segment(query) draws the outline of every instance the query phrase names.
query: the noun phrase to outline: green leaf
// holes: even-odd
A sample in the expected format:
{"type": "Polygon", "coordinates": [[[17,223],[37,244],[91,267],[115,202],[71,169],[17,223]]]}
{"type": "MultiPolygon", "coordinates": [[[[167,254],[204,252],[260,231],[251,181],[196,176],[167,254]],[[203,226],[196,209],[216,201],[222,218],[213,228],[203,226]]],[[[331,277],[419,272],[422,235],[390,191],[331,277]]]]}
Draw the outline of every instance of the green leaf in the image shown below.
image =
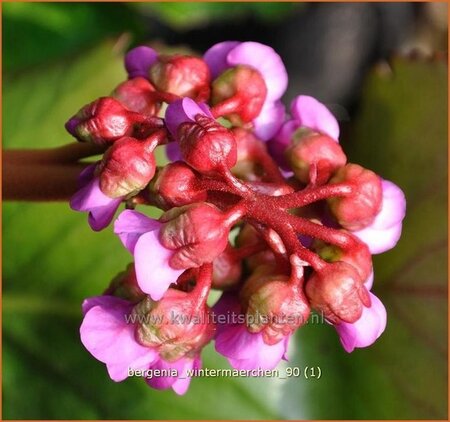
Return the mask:
{"type": "Polygon", "coordinates": [[[134,3],[134,6],[138,8],[145,13],[152,14],[156,14],[165,22],[169,25],[177,29],[188,29],[201,26],[213,21],[223,21],[230,20],[247,16],[251,14],[262,20],[269,21],[275,21],[285,16],[291,11],[299,5],[295,3],[257,2],[238,2],[234,3],[222,2],[152,2],[148,3],[134,3]]]}
{"type": "MultiPolygon", "coordinates": [[[[3,211],[3,418],[8,419],[216,419],[222,418],[279,419],[278,403],[280,386],[275,379],[203,378],[193,380],[189,391],[183,398],[170,391],[154,391],[139,378],[116,384],[109,379],[104,365],[93,358],[81,345],[78,329],[82,319],[80,305],[85,297],[101,294],[111,279],[132,260],[110,228],[96,234],[87,226],[86,215],[70,211],[68,204],[4,203],[3,211]],[[270,397],[262,397],[262,391],[270,391],[270,397]]],[[[3,142],[6,148],[47,147],[61,145],[73,140],[64,130],[64,122],[83,105],[99,96],[107,94],[126,77],[122,65],[122,55],[115,44],[107,43],[78,57],[4,81],[3,142]]],[[[209,347],[204,354],[203,366],[209,368],[227,368],[228,364],[209,347]]]]}
{"type": "Polygon", "coordinates": [[[44,63],[62,56],[69,57],[74,53],[107,36],[116,35],[126,31],[137,36],[142,33],[142,25],[137,15],[129,5],[121,3],[72,3],[68,4],[60,3],[4,3],[3,8],[3,44],[4,70],[8,73],[12,73],[44,63]]]}
{"type": "Polygon", "coordinates": [[[362,103],[347,139],[343,140],[344,148],[349,154],[349,160],[373,169],[384,178],[393,181],[403,189],[407,198],[407,216],[404,222],[402,238],[396,248],[374,258],[375,277],[374,292],[385,303],[388,314],[387,329],[374,346],[366,349],[358,349],[349,355],[340,349],[337,336],[329,326],[308,326],[301,330],[297,339],[299,351],[294,362],[301,365],[320,366],[323,370],[321,380],[312,380],[300,396],[295,390],[296,381],[292,381],[286,388],[286,416],[295,417],[304,403],[308,403],[307,417],[311,419],[447,419],[447,167],[447,65],[441,62],[424,62],[405,59],[395,59],[390,73],[379,70],[372,72],[365,86],[362,103]]]}

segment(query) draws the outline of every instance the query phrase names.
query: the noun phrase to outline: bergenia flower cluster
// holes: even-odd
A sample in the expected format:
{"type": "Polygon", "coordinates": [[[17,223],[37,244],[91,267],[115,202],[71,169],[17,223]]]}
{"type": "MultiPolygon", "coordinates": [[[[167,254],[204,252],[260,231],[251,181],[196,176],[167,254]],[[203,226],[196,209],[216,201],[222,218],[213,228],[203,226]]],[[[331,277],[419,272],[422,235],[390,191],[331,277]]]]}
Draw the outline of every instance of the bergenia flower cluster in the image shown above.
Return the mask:
{"type": "Polygon", "coordinates": [[[226,41],[213,46],[201,57],[161,54],[144,45],[127,52],[124,64],[129,77],[109,94],[85,106],[66,123],[66,130],[80,142],[89,142],[104,147],[102,160],[88,166],[80,176],[80,188],[71,201],[72,209],[89,213],[89,223],[93,230],[101,230],[110,225],[122,204],[126,204],[113,223],[114,232],[134,261],[114,279],[102,295],[84,300],[81,330],[81,342],[94,357],[105,364],[112,380],[121,382],[131,374],[158,369],[165,376],[144,378],[151,387],[185,393],[191,381],[186,371],[200,367],[202,349],[213,340],[216,349],[235,369],[273,369],[286,356],[289,340],[296,330],[306,323],[313,309],[334,327],[346,352],[373,344],[386,328],[386,311],[380,300],[371,292],[374,276],[371,256],[392,249],[400,238],[406,198],[399,187],[360,165],[349,162],[339,142],[339,124],[326,106],[308,95],[296,96],[288,113],[280,100],[288,85],[287,72],[279,55],[271,48],[256,42],[226,41]],[[154,154],[157,148],[165,149],[170,161],[157,166],[154,154]],[[224,292],[212,309],[207,302],[211,288],[224,292]]]}

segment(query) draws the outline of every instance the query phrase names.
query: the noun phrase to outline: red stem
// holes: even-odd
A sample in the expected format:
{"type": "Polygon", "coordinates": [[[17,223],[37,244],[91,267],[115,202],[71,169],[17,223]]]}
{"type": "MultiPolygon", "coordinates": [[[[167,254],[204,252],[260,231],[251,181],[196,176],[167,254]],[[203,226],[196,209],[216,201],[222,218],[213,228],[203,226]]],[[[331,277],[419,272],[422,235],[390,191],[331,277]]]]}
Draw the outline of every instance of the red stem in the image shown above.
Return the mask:
{"type": "Polygon", "coordinates": [[[304,190],[281,196],[270,198],[274,202],[280,207],[287,209],[300,207],[328,198],[338,196],[347,196],[352,194],[353,190],[352,184],[341,183],[340,184],[328,185],[317,187],[304,189],[304,190]]]}
{"type": "Polygon", "coordinates": [[[242,99],[236,95],[223,101],[211,108],[211,112],[215,119],[223,116],[232,114],[238,112],[242,104],[242,99]]]}

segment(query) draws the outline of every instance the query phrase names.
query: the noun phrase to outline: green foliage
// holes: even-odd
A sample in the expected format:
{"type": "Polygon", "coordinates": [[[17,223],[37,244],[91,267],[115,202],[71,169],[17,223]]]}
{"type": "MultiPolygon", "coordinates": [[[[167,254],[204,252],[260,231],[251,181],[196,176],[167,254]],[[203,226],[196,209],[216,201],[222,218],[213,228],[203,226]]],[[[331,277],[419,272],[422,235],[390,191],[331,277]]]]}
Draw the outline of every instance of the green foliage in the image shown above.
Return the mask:
{"type": "MultiPolygon", "coordinates": [[[[311,324],[300,330],[292,343],[290,366],[321,366],[322,379],[220,378],[194,379],[187,396],[177,397],[171,391],[161,392],[149,389],[140,379],[130,379],[118,385],[110,381],[103,365],[92,358],[79,341],[78,329],[81,319],[80,304],[84,297],[100,294],[111,278],[129,262],[130,257],[109,229],[99,233],[90,232],[84,215],[72,212],[66,204],[4,203],[3,212],[3,419],[193,419],[363,418],[446,418],[447,404],[447,307],[446,303],[447,257],[446,243],[447,223],[447,138],[446,127],[447,105],[446,66],[437,62],[426,63],[396,60],[390,77],[373,73],[367,82],[361,107],[348,139],[342,140],[352,160],[372,168],[404,189],[409,200],[403,238],[396,249],[375,259],[375,293],[386,303],[389,321],[387,331],[372,348],[346,354],[341,348],[334,330],[326,324],[311,324]]],[[[72,141],[62,128],[65,120],[87,102],[110,91],[124,76],[120,53],[109,43],[77,56],[6,79],[4,87],[3,136],[5,148],[49,147],[72,141]]],[[[228,364],[209,347],[205,352],[204,368],[225,368],[228,364]]]]}
{"type": "Polygon", "coordinates": [[[195,27],[200,26],[212,21],[236,19],[244,16],[253,15],[257,18],[266,21],[275,21],[285,16],[294,8],[299,6],[299,4],[291,3],[263,2],[189,2],[150,2],[148,3],[134,3],[134,6],[145,13],[158,15],[164,22],[173,27],[179,29],[189,29],[195,27]]]}

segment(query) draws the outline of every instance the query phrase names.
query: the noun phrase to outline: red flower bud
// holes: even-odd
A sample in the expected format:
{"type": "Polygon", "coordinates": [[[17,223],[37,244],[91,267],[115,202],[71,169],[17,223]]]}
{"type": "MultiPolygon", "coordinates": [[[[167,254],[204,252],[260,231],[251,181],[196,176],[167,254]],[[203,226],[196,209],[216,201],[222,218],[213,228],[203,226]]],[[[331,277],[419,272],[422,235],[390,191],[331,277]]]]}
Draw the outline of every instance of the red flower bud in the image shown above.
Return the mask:
{"type": "Polygon", "coordinates": [[[372,271],[372,256],[366,244],[356,239],[355,238],[351,246],[345,250],[338,247],[339,246],[325,244],[324,242],[318,240],[314,241],[313,246],[314,250],[317,251],[321,258],[328,262],[335,262],[340,261],[345,262],[353,266],[357,271],[362,281],[365,281],[369,277],[372,271]]]}
{"type": "MultiPolygon", "coordinates": [[[[265,242],[253,226],[249,224],[245,224],[241,229],[236,239],[236,244],[238,247],[242,247],[259,244],[265,242]]],[[[275,266],[275,257],[271,249],[267,248],[261,252],[255,254],[247,258],[246,261],[247,266],[250,270],[254,270],[262,265],[275,266]]]]}
{"type": "Polygon", "coordinates": [[[198,189],[196,185],[197,176],[191,168],[182,162],[175,162],[167,165],[157,173],[150,186],[151,193],[155,195],[156,201],[164,209],[168,209],[172,207],[177,207],[197,202],[205,201],[207,197],[207,191],[198,189]]]}
{"type": "Polygon", "coordinates": [[[235,138],[230,131],[211,118],[203,115],[197,115],[195,123],[183,123],[178,129],[180,148],[183,159],[192,167],[199,172],[208,174],[211,173],[221,172],[224,166],[230,168],[235,165],[237,157],[237,151],[235,138]]]}
{"type": "Polygon", "coordinates": [[[154,146],[152,144],[129,137],[124,137],[113,144],[105,153],[99,167],[100,181],[100,187],[103,193],[112,198],[116,198],[137,193],[146,187],[154,175],[156,166],[154,156],[152,151],[154,146]]]}
{"type": "Polygon", "coordinates": [[[346,164],[347,159],[340,145],[334,140],[326,135],[309,132],[296,139],[294,133],[294,143],[287,149],[286,154],[287,159],[298,180],[304,183],[308,183],[315,180],[320,183],[326,183],[335,171],[346,164]]]}
{"type": "Polygon", "coordinates": [[[306,294],[313,308],[321,312],[331,322],[335,324],[342,322],[352,323],[359,319],[362,313],[363,306],[370,307],[370,296],[361,279],[356,269],[351,265],[344,262],[337,262],[326,265],[322,271],[313,273],[306,285],[306,294]]]}
{"type": "Polygon", "coordinates": [[[256,118],[260,113],[267,94],[267,87],[261,74],[257,70],[245,65],[239,65],[225,71],[216,79],[212,82],[212,104],[216,105],[232,98],[234,98],[238,101],[230,113],[224,114],[233,124],[238,125],[250,122],[256,118]]]}
{"type": "Polygon", "coordinates": [[[299,327],[307,322],[310,314],[310,307],[307,300],[302,291],[295,286],[289,284],[289,277],[285,275],[267,275],[268,269],[265,265],[256,270],[246,282],[241,292],[241,296],[244,300],[244,309],[246,309],[247,321],[247,326],[249,331],[255,333],[262,332],[263,338],[266,344],[276,344],[286,336],[291,334],[299,327]]]}
{"type": "Polygon", "coordinates": [[[345,228],[351,230],[359,230],[371,224],[381,208],[382,198],[382,187],[380,177],[373,172],[358,165],[354,164],[348,164],[338,170],[334,177],[330,180],[330,184],[337,183],[346,182],[352,185],[353,189],[352,194],[344,197],[336,197],[328,199],[329,207],[339,223],[345,228]]]}
{"type": "Polygon", "coordinates": [[[205,62],[200,58],[189,56],[177,55],[171,56],[159,56],[158,61],[150,68],[149,75],[151,81],[158,90],[183,97],[188,97],[193,99],[198,102],[206,101],[209,97],[210,90],[209,86],[210,82],[210,74],[209,69],[205,62]]]}
{"type": "Polygon", "coordinates": [[[111,282],[108,288],[105,290],[104,295],[109,295],[119,297],[129,301],[135,303],[142,301],[146,296],[139,287],[137,282],[135,269],[134,264],[130,263],[125,270],[117,275],[111,282]]]}
{"type": "Polygon", "coordinates": [[[229,244],[223,253],[221,253],[213,262],[213,270],[212,287],[216,289],[225,290],[235,285],[239,282],[242,272],[242,268],[240,260],[235,258],[234,250],[229,244]]]}
{"type": "Polygon", "coordinates": [[[142,121],[142,116],[128,110],[116,99],[109,97],[102,97],[85,106],[74,116],[66,123],[66,130],[80,141],[87,142],[91,142],[101,145],[111,143],[125,136],[132,135],[137,121],[142,121]]]}
{"type": "Polygon", "coordinates": [[[160,107],[159,103],[152,94],[155,90],[152,84],[146,79],[142,77],[137,77],[126,81],[117,86],[111,95],[118,100],[131,111],[152,116],[157,114],[160,107]]]}
{"type": "Polygon", "coordinates": [[[136,329],[136,337],[142,345],[157,348],[160,356],[167,361],[174,361],[186,355],[191,356],[203,348],[213,337],[215,329],[209,308],[205,305],[199,308],[197,303],[191,299],[189,293],[173,289],[169,289],[162,299],[157,302],[148,297],[134,308],[133,312],[141,322],[136,329]]]}
{"type": "Polygon", "coordinates": [[[225,216],[218,208],[211,204],[207,203],[197,203],[172,209],[161,216],[160,221],[164,223],[161,229],[160,238],[162,244],[165,248],[175,250],[174,254],[170,260],[171,267],[175,269],[184,269],[198,267],[205,263],[210,263],[225,249],[228,241],[229,228],[225,221],[225,216]]]}

